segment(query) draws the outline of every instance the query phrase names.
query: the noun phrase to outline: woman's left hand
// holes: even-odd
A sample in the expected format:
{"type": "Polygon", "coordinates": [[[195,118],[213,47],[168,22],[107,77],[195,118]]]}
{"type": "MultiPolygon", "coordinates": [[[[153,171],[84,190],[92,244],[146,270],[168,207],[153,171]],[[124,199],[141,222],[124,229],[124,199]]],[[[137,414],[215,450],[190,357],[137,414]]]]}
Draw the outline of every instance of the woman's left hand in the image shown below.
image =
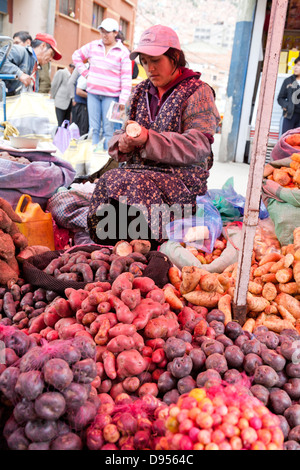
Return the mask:
{"type": "Polygon", "coordinates": [[[133,151],[136,147],[140,147],[145,145],[148,139],[148,130],[145,128],[141,126],[141,134],[137,137],[131,137],[126,134],[126,132],[120,136],[119,143],[118,142],[119,151],[123,153],[129,153],[133,151]]]}

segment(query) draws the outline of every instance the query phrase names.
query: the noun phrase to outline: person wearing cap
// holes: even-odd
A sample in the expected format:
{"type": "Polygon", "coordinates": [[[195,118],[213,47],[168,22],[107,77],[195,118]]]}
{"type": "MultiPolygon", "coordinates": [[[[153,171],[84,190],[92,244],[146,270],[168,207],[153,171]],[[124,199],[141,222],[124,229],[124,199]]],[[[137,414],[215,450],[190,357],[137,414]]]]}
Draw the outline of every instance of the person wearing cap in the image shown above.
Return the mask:
{"type": "Polygon", "coordinates": [[[109,18],[105,18],[98,28],[100,32],[100,40],[95,40],[83,46],[72,54],[72,60],[80,74],[87,78],[87,82],[89,125],[90,131],[92,131],[92,143],[95,147],[100,141],[101,130],[102,131],[104,140],[103,145],[104,150],[107,150],[109,141],[113,135],[114,129],[114,123],[107,120],[107,113],[112,101],[117,101],[124,109],[131,92],[132,77],[131,68],[131,61],[129,58],[129,52],[120,39],[116,39],[119,29],[119,24],[115,19],[109,18]],[[86,68],[86,62],[89,62],[89,69],[86,68]]]}
{"type": "MultiPolygon", "coordinates": [[[[57,49],[57,45],[54,37],[48,34],[38,33],[30,46],[25,47],[17,44],[13,45],[1,68],[1,74],[15,75],[16,79],[14,80],[4,80],[7,90],[7,95],[9,96],[19,94],[24,90],[32,89],[37,92],[39,84],[38,75],[38,67],[48,63],[52,60],[60,60],[62,56],[57,49]]],[[[6,47],[0,48],[0,62],[2,61],[6,51],[6,47]]]]}
{"type": "MultiPolygon", "coordinates": [[[[125,201],[128,217],[139,206],[147,209],[143,214],[149,239],[151,240],[153,249],[166,238],[163,227],[152,226],[151,211],[154,206],[162,208],[160,221],[164,220],[164,215],[172,219],[169,208],[175,204],[180,208],[180,219],[183,218],[184,207],[188,206],[194,215],[196,208],[196,197],[206,193],[209,171],[213,163],[213,155],[211,147],[220,119],[211,87],[200,79],[201,74],[186,67],[186,61],[176,32],[171,28],[161,25],[155,25],[146,30],[142,35],[137,47],[130,55],[130,60],[138,57],[146,72],[148,78],[140,83],[133,89],[128,108],[128,119],[121,130],[116,132],[110,142],[108,151],[110,156],[119,163],[119,167],[103,174],[98,180],[90,202],[87,220],[90,236],[94,241],[104,243],[105,239],[103,227],[102,208],[112,204],[116,209],[117,214],[124,214],[125,201]],[[125,131],[132,122],[138,123],[141,129],[134,137],[125,131]]],[[[116,239],[120,238],[120,228],[124,239],[124,227],[118,225],[118,215],[115,222],[116,239]]],[[[139,234],[128,231],[128,239],[139,234]]]]}

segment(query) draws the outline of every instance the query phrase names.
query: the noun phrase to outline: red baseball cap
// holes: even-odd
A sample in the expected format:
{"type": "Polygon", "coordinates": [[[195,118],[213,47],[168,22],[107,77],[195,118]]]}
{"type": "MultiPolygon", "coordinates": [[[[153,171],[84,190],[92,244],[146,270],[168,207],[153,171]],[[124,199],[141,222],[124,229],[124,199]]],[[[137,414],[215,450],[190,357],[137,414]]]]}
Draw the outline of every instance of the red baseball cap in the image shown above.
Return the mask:
{"type": "Polygon", "coordinates": [[[57,43],[55,39],[52,35],[45,33],[38,33],[35,38],[37,40],[39,40],[48,44],[49,44],[54,51],[54,60],[59,60],[62,58],[62,54],[58,51],[57,47],[57,43]]]}

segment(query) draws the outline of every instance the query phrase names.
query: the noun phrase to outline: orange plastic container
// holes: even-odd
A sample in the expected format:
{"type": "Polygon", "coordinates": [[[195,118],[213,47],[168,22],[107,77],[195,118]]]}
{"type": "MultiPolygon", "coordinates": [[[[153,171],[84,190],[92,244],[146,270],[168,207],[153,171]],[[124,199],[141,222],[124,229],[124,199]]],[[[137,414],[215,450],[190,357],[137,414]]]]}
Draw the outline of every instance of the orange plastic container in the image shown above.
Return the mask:
{"type": "Polygon", "coordinates": [[[52,216],[51,213],[45,213],[38,203],[33,203],[30,195],[24,194],[19,200],[15,210],[16,214],[20,216],[23,222],[17,224],[19,229],[23,235],[27,238],[29,246],[41,245],[49,248],[53,251],[55,250],[53,226],[52,216]]]}

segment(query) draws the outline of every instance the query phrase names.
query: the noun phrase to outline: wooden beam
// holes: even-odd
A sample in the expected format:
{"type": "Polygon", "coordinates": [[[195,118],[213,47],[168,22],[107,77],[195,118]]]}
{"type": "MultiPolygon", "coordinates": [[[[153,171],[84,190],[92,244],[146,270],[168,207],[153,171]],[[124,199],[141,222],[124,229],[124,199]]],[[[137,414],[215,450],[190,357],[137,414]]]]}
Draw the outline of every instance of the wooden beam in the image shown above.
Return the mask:
{"type": "Polygon", "coordinates": [[[239,257],[235,291],[233,303],[233,319],[243,325],[246,319],[247,311],[247,296],[255,235],[258,223],[261,197],[263,174],[266,159],[267,145],[271,120],[282,43],[289,0],[273,0],[263,69],[254,139],[251,157],[243,224],[242,236],[242,240],[239,257]]]}

